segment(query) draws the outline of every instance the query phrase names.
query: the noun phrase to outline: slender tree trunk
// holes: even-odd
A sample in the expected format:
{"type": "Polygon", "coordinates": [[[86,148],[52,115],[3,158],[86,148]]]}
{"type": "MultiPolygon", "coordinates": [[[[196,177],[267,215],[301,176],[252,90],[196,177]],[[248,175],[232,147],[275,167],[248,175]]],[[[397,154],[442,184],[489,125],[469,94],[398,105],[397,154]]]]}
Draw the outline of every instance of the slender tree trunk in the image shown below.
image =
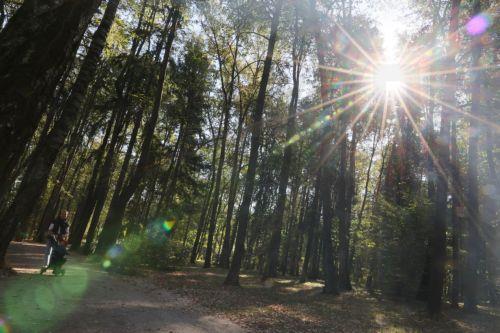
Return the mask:
{"type": "MultiPolygon", "coordinates": [[[[236,76],[235,76],[237,64],[239,34],[236,35],[236,48],[232,64],[231,77],[227,91],[224,85],[224,78],[222,68],[223,65],[217,42],[216,43],[217,53],[218,57],[221,83],[224,95],[223,111],[224,123],[222,134],[220,154],[216,176],[214,195],[212,205],[212,209],[209,221],[209,230],[207,246],[205,257],[204,268],[208,268],[211,267],[212,253],[212,246],[217,217],[215,207],[217,207],[220,194],[220,190],[226,151],[226,145],[229,128],[230,114],[234,90],[236,76]]],[[[225,226],[225,232],[230,234],[230,220],[225,226]]]]}
{"type": "Polygon", "coordinates": [[[302,54],[298,54],[297,48],[303,49],[303,47],[298,45],[299,41],[299,33],[298,24],[296,19],[295,35],[292,54],[293,60],[293,83],[292,94],[288,110],[286,134],[286,139],[280,171],[278,197],[276,207],[272,217],[272,231],[268,246],[267,263],[263,278],[272,277],[276,277],[277,273],[277,267],[279,259],[279,252],[281,240],[281,232],[286,203],[286,192],[289,180],[294,152],[294,143],[290,141],[295,134],[295,120],[298,101],[301,64],[300,63],[302,54]]]}
{"type": "Polygon", "coordinates": [[[315,235],[317,231],[317,226],[319,223],[319,216],[320,212],[319,201],[319,196],[320,188],[319,177],[317,177],[315,184],[314,195],[312,203],[308,210],[308,232],[306,250],[302,270],[300,281],[301,283],[305,283],[308,276],[309,270],[309,263],[314,252],[315,235]]]}
{"type": "Polygon", "coordinates": [[[271,69],[274,50],[277,38],[278,29],[283,1],[279,0],[277,1],[273,16],[266,58],[258,96],[256,102],[256,106],[252,116],[252,132],[250,154],[248,169],[246,177],[242,204],[238,216],[238,231],[236,241],[235,250],[229,271],[224,283],[227,285],[239,285],[239,274],[245,250],[244,242],[246,237],[247,229],[249,218],[249,211],[252,199],[256,171],[258,160],[258,153],[261,141],[262,130],[263,126],[262,121],[264,111],[267,86],[269,80],[271,69]]]}
{"type": "MultiPolygon", "coordinates": [[[[429,278],[429,292],[427,306],[429,312],[432,316],[436,316],[441,313],[442,298],[445,274],[446,250],[446,224],[448,209],[448,205],[447,201],[448,195],[448,173],[450,164],[449,157],[450,153],[449,149],[450,137],[450,119],[449,110],[443,108],[441,115],[441,125],[439,137],[438,152],[440,165],[443,170],[438,173],[437,185],[435,199],[435,219],[430,243],[431,247],[431,256],[429,278]]],[[[449,35],[450,35],[449,41],[453,43],[453,36],[457,30],[458,26],[458,22],[459,0],[454,0],[452,3],[449,35]]],[[[447,95],[453,101],[454,99],[454,88],[447,95]]],[[[451,74],[447,77],[449,82],[456,81],[450,78],[451,74]]],[[[454,62],[449,59],[450,63],[455,67],[454,62]]],[[[453,55],[453,46],[449,49],[453,55]]]]}
{"type": "Polygon", "coordinates": [[[243,124],[246,117],[246,112],[239,117],[238,125],[234,149],[232,159],[232,166],[229,190],[228,203],[225,225],[226,226],[220,259],[220,267],[229,268],[231,249],[231,225],[236,198],[238,178],[239,176],[239,156],[240,142],[243,130],[243,124]]]}
{"type": "Polygon", "coordinates": [[[189,131],[188,124],[182,124],[179,133],[179,137],[180,143],[177,156],[175,159],[175,163],[172,171],[168,178],[169,182],[165,192],[166,193],[164,199],[165,204],[163,205],[162,209],[168,208],[172,203],[174,199],[176,192],[176,188],[178,177],[184,157],[185,151],[186,140],[188,139],[189,131]]]}
{"type": "Polygon", "coordinates": [[[158,202],[155,214],[156,216],[160,216],[162,210],[165,210],[165,205],[166,199],[171,181],[172,176],[178,157],[180,153],[179,149],[181,142],[182,137],[180,131],[175,144],[174,149],[171,155],[171,159],[165,177],[161,181],[163,184],[160,196],[158,202]]]}
{"type": "MultiPolygon", "coordinates": [[[[83,252],[85,254],[90,254],[92,250],[92,247],[96,233],[97,228],[100,220],[100,216],[106,200],[112,175],[113,164],[114,160],[114,154],[115,150],[109,152],[100,175],[101,179],[100,179],[96,188],[96,201],[90,226],[87,235],[83,252]]],[[[143,113],[141,108],[135,116],[134,125],[119,175],[115,185],[115,193],[119,193],[123,186],[132,155],[133,149],[134,148],[141,123],[143,113]]],[[[125,123],[125,132],[127,127],[125,123]]]]}
{"type": "Polygon", "coordinates": [[[92,213],[95,202],[95,190],[102,164],[102,160],[104,157],[113,126],[118,120],[116,119],[118,111],[115,107],[108,123],[102,142],[96,153],[95,162],[91,176],[91,177],[86,187],[85,193],[86,193],[83,199],[79,204],[72,224],[71,224],[69,241],[72,249],[78,249],[80,245],[87,227],[88,221],[92,213]]]}
{"type": "MultiPolygon", "coordinates": [[[[331,128],[329,125],[323,132],[325,136],[322,141],[319,153],[319,158],[321,165],[318,172],[318,177],[320,177],[320,196],[322,204],[323,216],[322,240],[323,264],[323,271],[325,282],[323,292],[327,294],[338,294],[338,279],[333,254],[332,233],[333,209],[333,203],[331,190],[333,182],[333,171],[330,165],[331,163],[329,154],[330,150],[329,140],[331,128]]],[[[320,92],[322,103],[328,104],[329,99],[327,90],[330,85],[328,81],[324,68],[326,66],[325,55],[326,44],[322,35],[320,23],[319,25],[315,0],[310,0],[311,8],[313,12],[313,23],[316,27],[314,33],[317,46],[317,56],[320,67],[319,71],[321,88],[320,92]]],[[[329,108],[322,109],[325,116],[329,113],[329,108]]],[[[338,194],[344,196],[345,192],[338,194]]]]}
{"type": "MultiPolygon", "coordinates": [[[[467,311],[474,312],[477,310],[478,298],[477,294],[478,284],[478,270],[482,240],[480,235],[481,223],[479,212],[479,196],[478,173],[478,142],[480,131],[480,127],[476,119],[470,118],[469,133],[468,170],[467,175],[468,189],[466,197],[468,216],[467,224],[468,230],[468,236],[466,246],[468,252],[466,260],[466,268],[464,278],[464,307],[467,311]]],[[[476,71],[471,73],[472,78],[471,93],[471,101],[470,114],[476,117],[479,113],[481,95],[481,73],[476,71]]],[[[482,44],[480,40],[480,36],[472,37],[472,56],[471,67],[478,66],[482,51],[482,44]]],[[[473,7],[473,16],[478,15],[481,11],[481,4],[479,0],[475,0],[473,7]]]]}
{"type": "MultiPolygon", "coordinates": [[[[451,123],[451,136],[450,140],[451,148],[451,163],[450,167],[452,190],[452,213],[451,217],[452,231],[452,238],[451,242],[452,248],[452,276],[450,296],[451,306],[455,308],[459,308],[459,302],[462,283],[462,268],[460,251],[462,247],[462,213],[463,205],[461,202],[463,198],[463,194],[462,178],[460,172],[460,163],[457,139],[457,117],[455,115],[451,123]]],[[[452,15],[450,23],[450,36],[449,40],[450,46],[450,52],[453,58],[451,61],[454,67],[457,67],[454,59],[459,50],[459,38],[458,25],[460,1],[454,1],[452,4],[452,15]]],[[[456,73],[452,73],[448,77],[450,88],[458,88],[457,78],[456,73]]],[[[456,105],[456,100],[452,99],[450,104],[456,105]]],[[[453,90],[453,97],[455,93],[453,90]]]]}
{"type": "Polygon", "coordinates": [[[114,0],[110,2],[99,27],[94,34],[87,56],[86,56],[67,103],[58,119],[49,134],[41,140],[30,158],[30,161],[15,199],[12,204],[14,208],[10,210],[12,215],[7,214],[5,218],[20,221],[24,221],[28,220],[43,194],[47,184],[52,167],[63,145],[68,134],[77,122],[79,118],[79,113],[84,100],[87,89],[95,75],[99,59],[105,44],[106,39],[115,15],[119,0],[114,0]]]}
{"type": "MultiPolygon", "coordinates": [[[[0,33],[0,194],[5,195],[15,179],[13,173],[35,131],[56,86],[68,65],[72,62],[85,30],[100,3],[100,0],[84,0],[80,1],[64,0],[59,1],[49,0],[27,0],[21,6],[0,33]]],[[[9,225],[12,219],[6,218],[2,223],[1,248],[6,247],[9,242],[9,235],[14,232],[15,226],[9,225]]],[[[30,204],[25,207],[19,207],[20,210],[34,206],[30,204]]],[[[0,258],[4,251],[0,249],[0,258]]]]}
{"type": "Polygon", "coordinates": [[[361,228],[368,195],[368,190],[370,182],[371,174],[372,167],[378,141],[379,136],[378,135],[378,131],[375,131],[373,139],[373,143],[368,166],[366,176],[364,187],[363,197],[360,209],[357,216],[357,222],[353,229],[353,235],[351,245],[351,249],[349,254],[350,256],[350,260],[349,265],[352,270],[355,256],[355,246],[358,239],[357,235],[361,228]]]}
{"type": "Polygon", "coordinates": [[[348,190],[347,181],[348,183],[347,160],[347,139],[345,135],[341,140],[339,150],[340,148],[340,162],[339,173],[335,189],[336,197],[335,211],[339,221],[339,289],[345,291],[351,289],[349,274],[349,225],[350,225],[347,214],[348,202],[347,194],[348,190]]]}
{"type": "MultiPolygon", "coordinates": [[[[288,236],[284,248],[281,269],[282,274],[285,275],[287,271],[290,271],[290,274],[294,274],[298,259],[297,258],[299,254],[299,250],[300,233],[298,225],[301,221],[300,220],[300,216],[301,215],[297,216],[297,206],[302,205],[305,200],[305,197],[307,189],[304,186],[303,192],[300,196],[299,200],[299,188],[300,184],[296,181],[292,189],[292,199],[291,203],[289,221],[290,219],[290,227],[288,232],[288,236]]],[[[301,180],[297,179],[299,181],[301,180]]]]}
{"type": "Polygon", "coordinates": [[[203,244],[202,239],[203,239],[202,235],[206,226],[207,216],[209,212],[210,207],[210,203],[215,182],[215,176],[216,172],[215,168],[217,155],[218,145],[218,139],[221,133],[222,127],[222,118],[220,119],[217,134],[215,137],[215,133],[212,133],[214,138],[214,146],[212,155],[212,159],[211,163],[212,167],[209,179],[210,184],[208,192],[205,199],[198,223],[197,230],[194,243],[191,254],[190,261],[194,265],[198,256],[199,250],[201,248],[200,244],[203,244]]]}
{"type": "Polygon", "coordinates": [[[456,122],[455,119],[452,123],[451,144],[451,166],[453,190],[452,193],[452,214],[451,218],[452,226],[452,238],[451,242],[452,248],[452,277],[450,299],[452,307],[459,308],[459,300],[461,281],[460,256],[462,228],[461,224],[459,210],[461,210],[461,206],[459,194],[456,192],[462,193],[461,179],[460,174],[459,159],[457,141],[457,133],[456,122]]]}
{"type": "Polygon", "coordinates": [[[161,64],[152,111],[143,131],[143,142],[140,150],[141,152],[136,168],[131,176],[130,180],[120,193],[116,200],[111,202],[110,206],[96,250],[97,253],[102,254],[106,252],[108,248],[114,244],[118,238],[126,206],[131,197],[136,190],[143,177],[146,168],[150,161],[150,156],[151,144],[159,114],[163,92],[164,81],[165,81],[167,67],[174,38],[180,16],[180,11],[176,8],[171,10],[173,11],[170,28],[165,48],[165,52],[163,60],[161,64]]]}
{"type": "MultiPolygon", "coordinates": [[[[69,150],[68,156],[65,163],[66,167],[65,171],[60,173],[57,178],[57,181],[53,189],[40,222],[36,231],[36,239],[41,243],[44,239],[44,234],[48,227],[50,221],[54,218],[57,211],[57,206],[60,202],[61,192],[70,167],[78,151],[84,146],[86,147],[93,139],[97,130],[97,126],[91,127],[89,131],[85,133],[87,127],[87,122],[89,118],[91,109],[94,105],[98,91],[102,88],[103,80],[102,75],[95,82],[83,108],[83,116],[79,119],[79,124],[73,132],[70,138],[68,152],[69,150]],[[84,134],[87,134],[88,138],[88,142],[84,144],[81,142],[84,138],[84,134]]],[[[74,169],[75,170],[79,167],[80,163],[77,163],[74,169]]]]}
{"type": "Polygon", "coordinates": [[[485,199],[485,219],[488,223],[488,246],[486,246],[486,265],[488,272],[488,292],[490,304],[494,305],[498,305],[498,301],[497,270],[499,258],[495,255],[495,251],[498,247],[498,231],[493,228],[494,222],[498,213],[498,208],[497,193],[500,193],[500,185],[496,170],[495,158],[493,154],[499,141],[494,139],[489,127],[486,131],[486,144],[485,148],[486,152],[486,157],[488,165],[488,175],[491,181],[490,187],[491,189],[485,199]]]}

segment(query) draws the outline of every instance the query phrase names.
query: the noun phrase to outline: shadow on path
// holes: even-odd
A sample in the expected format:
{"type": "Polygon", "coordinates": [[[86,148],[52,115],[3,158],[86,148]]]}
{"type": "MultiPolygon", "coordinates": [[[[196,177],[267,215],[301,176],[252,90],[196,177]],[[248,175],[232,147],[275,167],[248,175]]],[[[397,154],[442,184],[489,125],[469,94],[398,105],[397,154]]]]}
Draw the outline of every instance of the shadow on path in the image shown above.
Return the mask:
{"type": "Polygon", "coordinates": [[[7,323],[12,332],[73,332],[77,333],[104,332],[116,333],[131,332],[184,332],[188,333],[209,332],[245,332],[242,328],[226,319],[205,315],[188,300],[170,291],[163,290],[151,284],[144,278],[133,278],[111,275],[98,269],[94,264],[87,263],[82,256],[71,255],[65,267],[67,271],[65,277],[55,277],[49,274],[41,276],[37,273],[43,261],[44,245],[31,243],[12,243],[9,249],[7,261],[19,275],[0,279],[0,333],[7,323]]]}

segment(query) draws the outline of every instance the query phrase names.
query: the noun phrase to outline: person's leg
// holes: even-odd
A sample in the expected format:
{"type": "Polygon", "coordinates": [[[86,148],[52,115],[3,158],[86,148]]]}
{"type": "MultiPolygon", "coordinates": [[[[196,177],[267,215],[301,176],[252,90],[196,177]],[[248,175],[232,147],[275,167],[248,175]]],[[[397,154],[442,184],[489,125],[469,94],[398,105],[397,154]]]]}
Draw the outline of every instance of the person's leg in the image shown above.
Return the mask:
{"type": "Polygon", "coordinates": [[[45,252],[44,263],[44,267],[48,267],[49,266],[52,253],[53,249],[53,248],[49,241],[46,246],[45,252]]]}

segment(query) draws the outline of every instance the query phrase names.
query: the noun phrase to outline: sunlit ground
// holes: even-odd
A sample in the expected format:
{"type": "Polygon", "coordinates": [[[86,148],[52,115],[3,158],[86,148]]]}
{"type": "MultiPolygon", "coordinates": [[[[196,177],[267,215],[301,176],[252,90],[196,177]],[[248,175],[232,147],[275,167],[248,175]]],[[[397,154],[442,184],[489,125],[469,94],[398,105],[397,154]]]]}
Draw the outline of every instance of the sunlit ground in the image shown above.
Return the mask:
{"type": "Polygon", "coordinates": [[[338,298],[322,294],[323,280],[301,283],[289,277],[268,279],[264,284],[258,274],[246,271],[241,276],[242,288],[226,287],[222,285],[226,273],[225,269],[203,269],[199,267],[185,267],[182,272],[158,273],[154,275],[157,285],[174,291],[178,291],[206,307],[214,313],[226,315],[231,319],[252,329],[257,332],[413,332],[491,332],[500,319],[500,314],[497,309],[481,307],[477,315],[464,316],[462,312],[445,307],[445,314],[439,322],[429,319],[422,303],[388,299],[377,293],[369,294],[360,285],[355,292],[342,293],[338,298]]]}

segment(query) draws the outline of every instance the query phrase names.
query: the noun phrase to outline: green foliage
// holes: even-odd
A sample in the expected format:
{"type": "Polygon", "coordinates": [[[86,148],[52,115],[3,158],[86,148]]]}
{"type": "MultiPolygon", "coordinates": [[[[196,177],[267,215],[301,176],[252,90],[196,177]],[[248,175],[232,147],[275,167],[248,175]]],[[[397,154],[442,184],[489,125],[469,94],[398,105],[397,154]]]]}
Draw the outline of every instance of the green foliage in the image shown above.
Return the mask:
{"type": "Polygon", "coordinates": [[[158,227],[147,231],[139,235],[136,234],[128,236],[121,244],[114,247],[109,250],[103,263],[104,267],[112,271],[128,275],[136,275],[148,269],[163,271],[175,270],[177,267],[185,265],[188,259],[189,251],[181,242],[174,240],[158,227]]]}
{"type": "Polygon", "coordinates": [[[428,204],[424,201],[414,198],[410,200],[407,206],[400,206],[382,198],[378,204],[377,211],[373,218],[375,219],[374,241],[377,247],[372,250],[376,251],[375,256],[378,263],[377,282],[381,290],[387,294],[413,299],[419,285],[425,259],[429,227],[427,223],[427,216],[429,209],[428,204]]]}

